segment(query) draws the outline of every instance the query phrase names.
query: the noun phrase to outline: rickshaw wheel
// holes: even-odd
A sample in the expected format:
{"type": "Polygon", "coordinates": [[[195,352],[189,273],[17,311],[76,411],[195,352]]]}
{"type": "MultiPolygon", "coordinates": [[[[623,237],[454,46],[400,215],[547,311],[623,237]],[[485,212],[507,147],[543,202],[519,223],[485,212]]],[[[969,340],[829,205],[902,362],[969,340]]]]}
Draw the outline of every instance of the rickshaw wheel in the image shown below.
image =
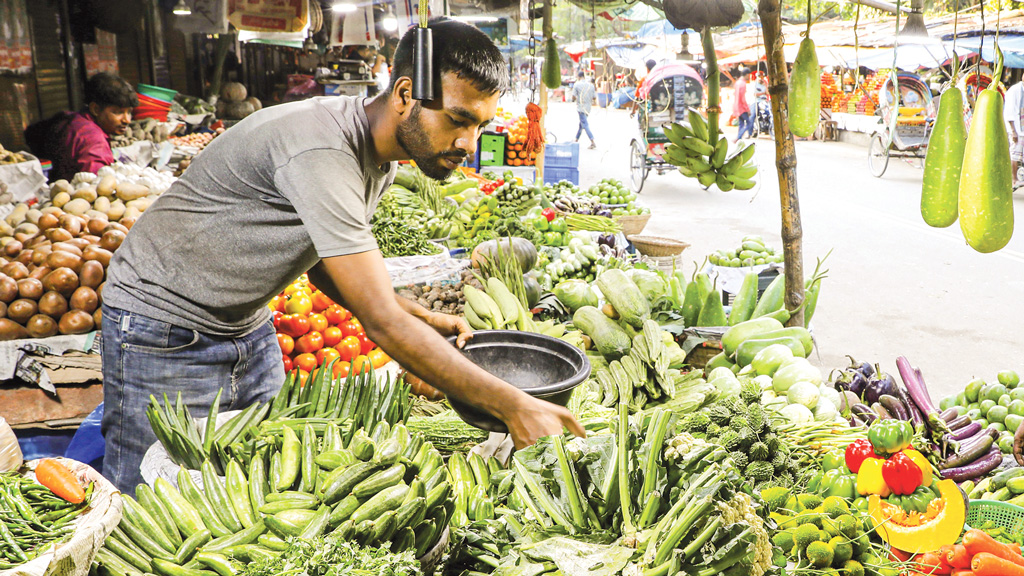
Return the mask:
{"type": "Polygon", "coordinates": [[[647,165],[647,158],[646,151],[638,140],[634,139],[631,142],[630,162],[631,186],[634,192],[638,194],[641,192],[644,183],[649,173],[650,169],[647,165]]]}
{"type": "Polygon", "coordinates": [[[880,134],[875,134],[872,138],[869,147],[869,165],[872,175],[879,178],[883,175],[887,168],[889,157],[889,148],[880,134]]]}

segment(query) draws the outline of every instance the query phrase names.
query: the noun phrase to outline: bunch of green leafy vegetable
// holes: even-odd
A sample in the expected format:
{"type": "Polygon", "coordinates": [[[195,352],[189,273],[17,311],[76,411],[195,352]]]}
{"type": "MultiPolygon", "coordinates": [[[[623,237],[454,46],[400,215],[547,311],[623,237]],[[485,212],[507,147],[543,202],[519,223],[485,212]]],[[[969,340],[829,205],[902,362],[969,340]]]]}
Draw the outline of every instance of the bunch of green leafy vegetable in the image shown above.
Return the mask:
{"type": "Polygon", "coordinates": [[[389,576],[412,576],[420,573],[420,565],[411,550],[395,554],[387,547],[374,548],[361,546],[353,542],[346,541],[337,536],[329,536],[312,539],[290,539],[288,548],[279,556],[272,558],[256,559],[249,563],[239,572],[240,576],[389,576]]]}

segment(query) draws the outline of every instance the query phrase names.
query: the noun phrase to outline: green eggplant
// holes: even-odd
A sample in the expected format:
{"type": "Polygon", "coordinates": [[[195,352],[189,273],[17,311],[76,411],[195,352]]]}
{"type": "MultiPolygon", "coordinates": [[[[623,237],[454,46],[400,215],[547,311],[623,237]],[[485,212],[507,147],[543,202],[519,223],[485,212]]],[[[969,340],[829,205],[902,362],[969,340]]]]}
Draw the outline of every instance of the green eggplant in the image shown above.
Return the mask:
{"type": "MultiPolygon", "coordinates": [[[[1013,232],[1013,191],[1009,143],[1003,116],[1003,98],[996,88],[998,83],[994,83],[979,94],[966,144],[959,189],[958,210],[961,229],[968,244],[978,252],[991,253],[1004,247],[1009,241],[1013,232]]],[[[994,78],[998,78],[1002,68],[1002,53],[997,44],[997,64],[994,78]]]]}
{"type": "Polygon", "coordinates": [[[967,135],[963,115],[963,98],[960,89],[951,85],[940,97],[937,117],[928,144],[923,179],[921,202],[921,211],[924,222],[930,226],[942,228],[950,226],[957,220],[959,187],[964,158],[967,135]]]}
{"type": "Polygon", "coordinates": [[[819,123],[820,115],[820,71],[814,43],[809,37],[805,37],[800,44],[790,77],[789,102],[789,124],[791,132],[795,135],[801,137],[809,137],[814,133],[819,123]]]}

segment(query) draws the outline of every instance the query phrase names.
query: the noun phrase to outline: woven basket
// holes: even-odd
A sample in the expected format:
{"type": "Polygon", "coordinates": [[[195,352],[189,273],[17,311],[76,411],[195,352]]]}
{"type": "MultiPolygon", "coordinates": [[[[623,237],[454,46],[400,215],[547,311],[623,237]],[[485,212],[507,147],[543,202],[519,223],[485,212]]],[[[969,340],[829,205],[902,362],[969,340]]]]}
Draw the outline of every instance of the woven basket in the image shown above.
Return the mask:
{"type": "Polygon", "coordinates": [[[689,246],[689,244],[678,240],[654,236],[632,235],[627,235],[627,240],[629,240],[642,255],[652,257],[659,257],[674,256],[679,254],[689,246]]]}
{"type": "Polygon", "coordinates": [[[973,527],[979,527],[986,522],[991,522],[1009,532],[1019,532],[1024,530],[1024,508],[1004,502],[991,500],[971,500],[966,514],[965,529],[973,527]]]}
{"type": "Polygon", "coordinates": [[[651,217],[651,213],[640,215],[624,215],[614,217],[614,220],[619,223],[622,228],[622,233],[627,236],[638,234],[643,231],[651,217]]]}

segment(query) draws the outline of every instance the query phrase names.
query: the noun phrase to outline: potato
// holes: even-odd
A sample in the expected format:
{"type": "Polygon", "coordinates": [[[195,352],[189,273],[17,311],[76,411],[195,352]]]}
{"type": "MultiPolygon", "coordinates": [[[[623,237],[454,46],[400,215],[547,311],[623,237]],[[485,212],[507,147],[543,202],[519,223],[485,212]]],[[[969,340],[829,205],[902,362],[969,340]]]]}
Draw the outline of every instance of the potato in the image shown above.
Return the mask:
{"type": "Polygon", "coordinates": [[[39,228],[44,231],[59,226],[59,220],[58,216],[52,213],[45,213],[41,215],[38,224],[39,228]]]}
{"type": "Polygon", "coordinates": [[[58,217],[65,212],[60,208],[52,205],[42,208],[41,211],[44,214],[52,214],[58,217]]]}
{"type": "Polygon", "coordinates": [[[87,211],[92,208],[91,202],[83,198],[80,198],[71,200],[63,206],[64,211],[70,214],[78,215],[82,215],[87,211]]]}
{"type": "Polygon", "coordinates": [[[43,213],[39,209],[32,208],[26,214],[26,221],[33,223],[38,225],[39,220],[43,213]]]}
{"type": "Polygon", "coordinates": [[[55,227],[47,230],[44,233],[45,237],[50,241],[54,243],[65,242],[71,240],[74,236],[70,232],[63,228],[59,227],[55,227]]]}
{"type": "Polygon", "coordinates": [[[83,263],[80,275],[80,286],[96,289],[102,283],[105,274],[104,269],[104,265],[98,261],[94,260],[88,260],[83,263]]]}
{"type": "Polygon", "coordinates": [[[151,193],[151,192],[148,186],[134,184],[126,181],[118,182],[116,193],[118,198],[126,202],[147,196],[151,193]]]}
{"type": "Polygon", "coordinates": [[[63,245],[70,246],[78,249],[76,250],[68,250],[78,255],[82,256],[85,248],[93,244],[93,243],[84,238],[81,237],[77,237],[62,243],[63,245]]]}
{"type": "Polygon", "coordinates": [[[15,261],[4,265],[0,271],[16,281],[25,278],[29,277],[29,272],[26,265],[20,262],[15,261]]]}
{"type": "Polygon", "coordinates": [[[49,245],[50,241],[46,238],[44,234],[40,233],[30,238],[23,244],[26,249],[33,249],[45,245],[49,245]]]}
{"type": "Polygon", "coordinates": [[[86,227],[89,234],[96,236],[102,235],[109,222],[105,213],[97,213],[100,215],[90,219],[86,227]]]}
{"type": "Polygon", "coordinates": [[[59,208],[63,208],[67,203],[71,201],[71,195],[67,192],[62,191],[52,197],[51,203],[54,207],[59,208]]]}
{"type": "Polygon", "coordinates": [[[108,199],[114,195],[117,182],[116,176],[112,175],[107,175],[100,180],[96,187],[96,191],[99,197],[103,197],[108,199]]]}
{"type": "Polygon", "coordinates": [[[4,274],[0,274],[0,302],[9,303],[16,299],[19,295],[19,289],[16,280],[4,274]]]}
{"type": "Polygon", "coordinates": [[[48,274],[43,279],[44,288],[48,291],[58,292],[66,298],[69,298],[79,286],[79,278],[76,272],[69,268],[64,267],[55,269],[48,274]]]}
{"type": "Polygon", "coordinates": [[[7,317],[19,323],[23,324],[28,321],[31,317],[38,313],[38,306],[36,300],[24,299],[18,299],[8,305],[7,317]]]}
{"type": "Polygon", "coordinates": [[[128,232],[128,228],[122,224],[118,222],[111,222],[108,226],[104,231],[104,233],[110,230],[117,230],[125,234],[129,233],[128,232]]]}
{"type": "Polygon", "coordinates": [[[68,268],[76,272],[80,271],[84,261],[82,257],[69,252],[63,251],[55,250],[47,256],[46,265],[52,269],[68,268]]]}
{"type": "Polygon", "coordinates": [[[25,249],[27,250],[22,250],[14,260],[23,264],[27,266],[31,264],[33,250],[29,249],[25,249]]]}
{"type": "MultiPolygon", "coordinates": [[[[142,212],[137,206],[126,206],[124,214],[121,219],[122,224],[126,220],[131,220],[134,222],[137,218],[141,216],[142,212]]],[[[125,224],[129,229],[131,228],[125,224]]]]}
{"type": "Polygon", "coordinates": [[[100,247],[111,252],[112,252],[118,249],[126,236],[125,232],[115,229],[108,229],[101,237],[99,243],[100,247]]]}
{"type": "Polygon", "coordinates": [[[2,220],[0,220],[0,236],[13,236],[14,232],[14,227],[2,220]]]}
{"type": "Polygon", "coordinates": [[[18,203],[9,215],[7,215],[4,220],[12,226],[17,226],[25,221],[25,216],[31,207],[24,203],[18,203]]]}
{"type": "Polygon", "coordinates": [[[99,301],[98,296],[92,288],[81,286],[73,293],[69,301],[72,310],[81,310],[90,313],[94,312],[99,305],[99,301]]]}
{"type": "Polygon", "coordinates": [[[72,193],[74,189],[69,182],[65,179],[59,179],[52,184],[50,188],[50,193],[51,199],[56,194],[62,192],[72,193]]]}
{"type": "Polygon", "coordinates": [[[138,199],[126,202],[126,208],[131,209],[129,208],[135,207],[140,213],[145,211],[151,205],[153,201],[152,196],[147,197],[138,199]]]}
{"type": "Polygon", "coordinates": [[[36,314],[29,319],[26,323],[26,328],[30,336],[36,338],[44,338],[56,335],[58,332],[58,325],[56,320],[45,314],[36,314]]]}
{"type": "Polygon", "coordinates": [[[112,252],[98,246],[89,246],[83,250],[83,259],[87,261],[99,261],[104,268],[108,267],[111,259],[113,255],[112,252]]]}
{"type": "Polygon", "coordinates": [[[29,334],[23,326],[7,318],[0,319],[0,341],[7,341],[28,338],[29,334]]]}
{"type": "Polygon", "coordinates": [[[58,251],[67,252],[75,255],[81,257],[83,256],[83,251],[76,239],[72,239],[68,241],[56,243],[52,245],[52,251],[58,251]]]}
{"type": "Polygon", "coordinates": [[[111,205],[111,199],[106,197],[100,196],[93,204],[93,209],[96,211],[102,213],[106,218],[111,205]]]}
{"type": "Polygon", "coordinates": [[[84,186],[79,188],[71,195],[72,199],[83,199],[87,201],[91,204],[97,200],[98,196],[96,189],[91,186],[84,186]]]}
{"type": "Polygon", "coordinates": [[[124,203],[119,199],[115,199],[117,200],[112,201],[109,208],[107,212],[108,218],[112,221],[116,221],[121,219],[124,214],[126,208],[124,203]]]}
{"type": "Polygon", "coordinates": [[[33,278],[41,280],[52,270],[44,264],[36,266],[31,270],[29,274],[29,278],[33,278]]]}
{"type": "Polygon", "coordinates": [[[82,230],[82,222],[80,218],[72,214],[65,214],[59,218],[59,223],[60,227],[70,232],[74,236],[78,236],[82,230]]]}
{"type": "Polygon", "coordinates": [[[80,310],[72,310],[63,315],[58,324],[58,329],[61,334],[69,335],[70,334],[83,334],[92,331],[95,325],[92,315],[80,310]]]}
{"type": "Polygon", "coordinates": [[[102,327],[102,308],[98,308],[93,314],[93,320],[95,325],[95,329],[100,330],[102,327]]]}
{"type": "Polygon", "coordinates": [[[138,217],[127,217],[127,215],[121,219],[120,223],[124,226],[129,230],[133,227],[138,217]]]}
{"type": "Polygon", "coordinates": [[[46,314],[56,320],[65,314],[69,308],[67,299],[58,292],[51,291],[45,293],[39,300],[38,306],[40,313],[46,314]]]}
{"type": "Polygon", "coordinates": [[[3,245],[3,250],[7,257],[16,257],[23,249],[23,243],[13,240],[3,245]]]}
{"type": "Polygon", "coordinates": [[[39,233],[39,227],[32,223],[27,222],[23,222],[16,227],[15,230],[16,235],[19,234],[24,234],[30,236],[32,236],[39,233]]]}
{"type": "Polygon", "coordinates": [[[31,263],[36,266],[44,265],[46,257],[52,250],[52,245],[48,244],[37,246],[33,251],[31,263]]]}
{"type": "Polygon", "coordinates": [[[33,278],[27,278],[17,281],[18,288],[20,297],[37,301],[44,293],[43,287],[41,281],[33,278]]]}

